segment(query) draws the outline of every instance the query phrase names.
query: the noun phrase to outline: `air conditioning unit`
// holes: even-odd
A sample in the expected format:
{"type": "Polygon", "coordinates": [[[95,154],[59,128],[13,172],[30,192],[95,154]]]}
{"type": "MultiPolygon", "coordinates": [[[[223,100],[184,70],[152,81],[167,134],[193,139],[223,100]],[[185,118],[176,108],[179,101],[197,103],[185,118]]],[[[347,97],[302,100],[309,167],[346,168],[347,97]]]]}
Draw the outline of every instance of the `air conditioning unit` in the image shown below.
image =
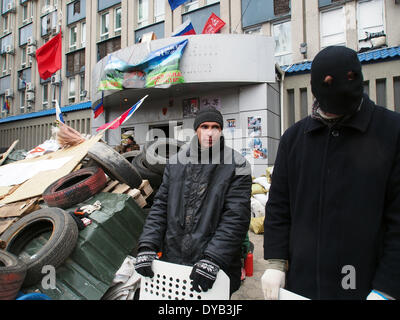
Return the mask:
{"type": "Polygon", "coordinates": [[[30,92],[34,92],[35,91],[34,84],[32,82],[28,82],[27,84],[26,82],[26,91],[30,92]]]}
{"type": "Polygon", "coordinates": [[[11,89],[6,89],[5,92],[5,97],[8,98],[12,98],[13,96],[13,90],[11,89]]]}
{"type": "Polygon", "coordinates": [[[29,102],[34,102],[35,100],[35,94],[32,92],[27,92],[25,98],[26,96],[26,101],[29,102]]]}
{"type": "Polygon", "coordinates": [[[14,52],[13,47],[10,43],[9,45],[6,45],[5,49],[5,53],[8,54],[13,54],[14,52]]]}
{"type": "Polygon", "coordinates": [[[10,1],[7,5],[7,11],[10,12],[15,12],[15,3],[14,1],[10,1]]]}
{"type": "Polygon", "coordinates": [[[36,39],[35,41],[34,37],[31,36],[27,38],[27,45],[30,46],[36,46],[36,39]]]}
{"type": "Polygon", "coordinates": [[[51,84],[54,85],[60,85],[61,81],[60,76],[56,74],[57,75],[53,75],[51,78],[51,84]]]}
{"type": "Polygon", "coordinates": [[[32,46],[28,46],[27,49],[27,54],[30,56],[34,56],[36,51],[34,47],[32,46]]]}

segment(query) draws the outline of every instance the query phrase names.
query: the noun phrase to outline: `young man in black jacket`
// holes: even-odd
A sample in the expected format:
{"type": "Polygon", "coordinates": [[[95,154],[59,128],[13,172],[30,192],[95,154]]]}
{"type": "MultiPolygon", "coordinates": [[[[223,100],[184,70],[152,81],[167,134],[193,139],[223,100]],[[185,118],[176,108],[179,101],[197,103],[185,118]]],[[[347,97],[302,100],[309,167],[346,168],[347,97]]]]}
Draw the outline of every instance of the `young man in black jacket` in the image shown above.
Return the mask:
{"type": "Polygon", "coordinates": [[[374,104],[363,91],[363,75],[356,51],[340,46],[331,46],[319,52],[312,63],[311,74],[311,88],[316,99],[311,115],[292,126],[282,135],[274,168],[267,206],[264,233],[264,257],[269,262],[261,281],[266,299],[278,299],[279,288],[286,286],[289,290],[312,299],[381,299],[400,298],[400,115],[374,104]]]}
{"type": "Polygon", "coordinates": [[[162,251],[162,260],[173,263],[193,266],[190,277],[193,281],[193,289],[206,291],[212,287],[219,269],[225,270],[230,279],[230,294],[240,288],[241,266],[241,247],[249,227],[251,186],[252,182],[250,165],[239,153],[225,145],[222,133],[223,125],[223,118],[220,112],[213,108],[201,109],[195,119],[194,126],[196,134],[189,144],[182,148],[178,154],[171,158],[166,166],[162,182],[146,221],[140,238],[135,269],[144,276],[154,276],[151,266],[157,252],[162,251]]]}

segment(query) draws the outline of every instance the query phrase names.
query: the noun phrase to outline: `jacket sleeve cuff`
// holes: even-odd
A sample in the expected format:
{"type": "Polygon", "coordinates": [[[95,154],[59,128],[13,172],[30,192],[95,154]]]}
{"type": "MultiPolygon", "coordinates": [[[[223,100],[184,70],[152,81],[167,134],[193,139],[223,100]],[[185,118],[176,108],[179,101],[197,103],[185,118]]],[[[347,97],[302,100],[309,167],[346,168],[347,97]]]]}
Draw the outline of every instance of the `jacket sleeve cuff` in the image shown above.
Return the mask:
{"type": "Polygon", "coordinates": [[[267,264],[266,269],[274,269],[279,270],[283,272],[287,272],[288,268],[288,262],[287,260],[279,259],[269,259],[265,261],[267,261],[267,264]]]}

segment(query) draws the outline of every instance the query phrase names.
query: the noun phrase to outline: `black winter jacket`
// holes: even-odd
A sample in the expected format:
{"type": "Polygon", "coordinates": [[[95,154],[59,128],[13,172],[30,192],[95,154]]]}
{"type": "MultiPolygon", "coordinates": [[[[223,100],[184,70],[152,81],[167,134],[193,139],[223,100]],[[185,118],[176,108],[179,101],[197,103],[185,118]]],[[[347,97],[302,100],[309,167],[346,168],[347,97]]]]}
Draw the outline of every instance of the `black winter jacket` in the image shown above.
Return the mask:
{"type": "Polygon", "coordinates": [[[365,299],[373,288],[400,299],[400,114],[375,105],[365,94],[361,110],[350,118],[330,128],[309,116],[288,129],[282,136],[272,177],[272,183],[266,208],[264,243],[264,259],[285,259],[289,261],[289,269],[287,275],[287,289],[313,299],[365,299]],[[355,276],[355,288],[346,289],[351,282],[352,272],[355,276]]]}
{"type": "Polygon", "coordinates": [[[249,163],[238,153],[225,145],[222,136],[221,143],[216,144],[212,150],[219,150],[223,152],[214,152],[209,164],[199,164],[199,157],[208,158],[209,153],[198,152],[196,135],[189,144],[183,147],[179,153],[170,159],[165,169],[162,183],[155,197],[153,205],[146,220],[142,234],[139,240],[139,248],[146,247],[162,251],[162,260],[183,265],[192,265],[206,256],[215,261],[227,274],[231,280],[231,293],[240,286],[241,246],[248,230],[250,221],[251,171],[249,163]]]}

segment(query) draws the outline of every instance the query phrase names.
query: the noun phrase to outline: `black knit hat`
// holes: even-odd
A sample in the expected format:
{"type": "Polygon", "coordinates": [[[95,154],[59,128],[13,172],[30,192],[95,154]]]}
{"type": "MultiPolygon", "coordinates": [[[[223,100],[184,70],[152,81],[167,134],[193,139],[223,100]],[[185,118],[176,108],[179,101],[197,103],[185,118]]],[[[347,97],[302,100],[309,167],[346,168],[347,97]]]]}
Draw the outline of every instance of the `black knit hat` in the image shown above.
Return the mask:
{"type": "Polygon", "coordinates": [[[222,130],[223,128],[223,117],[221,113],[216,109],[212,107],[207,107],[200,110],[197,115],[194,122],[194,130],[198,130],[197,129],[202,123],[207,122],[214,122],[218,123],[221,127],[222,130]]]}

